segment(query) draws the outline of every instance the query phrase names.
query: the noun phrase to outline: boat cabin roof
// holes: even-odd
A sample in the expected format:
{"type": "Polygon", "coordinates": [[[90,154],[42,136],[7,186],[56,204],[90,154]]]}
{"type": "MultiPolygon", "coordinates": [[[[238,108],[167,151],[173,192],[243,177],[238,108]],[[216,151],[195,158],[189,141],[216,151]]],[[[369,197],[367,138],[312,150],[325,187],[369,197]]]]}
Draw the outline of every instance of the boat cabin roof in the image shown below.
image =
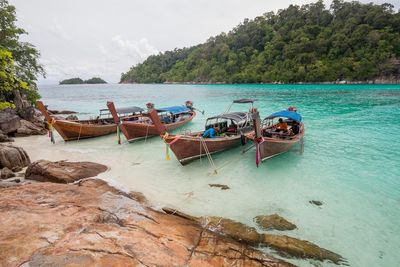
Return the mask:
{"type": "Polygon", "coordinates": [[[281,110],[283,111],[276,112],[272,114],[265,118],[265,120],[270,119],[276,118],[278,117],[282,117],[291,119],[297,122],[301,122],[302,121],[302,117],[299,113],[291,111],[285,110],[281,110]]]}
{"type": "Polygon", "coordinates": [[[217,116],[211,117],[206,120],[219,119],[229,119],[234,121],[239,124],[240,123],[247,120],[248,118],[248,113],[242,112],[232,112],[228,113],[224,113],[217,116]]]}
{"type": "Polygon", "coordinates": [[[117,113],[122,114],[133,113],[137,113],[142,112],[145,110],[141,108],[136,106],[131,106],[133,107],[128,107],[116,109],[117,113]]]}
{"type": "Polygon", "coordinates": [[[174,115],[183,113],[187,113],[191,111],[190,109],[184,106],[170,106],[172,107],[159,108],[158,107],[157,112],[169,112],[174,115]]]}
{"type": "MultiPolygon", "coordinates": [[[[117,113],[120,114],[128,114],[133,113],[131,114],[143,112],[145,110],[141,108],[136,106],[131,106],[133,107],[128,107],[116,109],[117,113]]],[[[109,109],[100,109],[100,114],[108,114],[110,113],[109,109]]]]}

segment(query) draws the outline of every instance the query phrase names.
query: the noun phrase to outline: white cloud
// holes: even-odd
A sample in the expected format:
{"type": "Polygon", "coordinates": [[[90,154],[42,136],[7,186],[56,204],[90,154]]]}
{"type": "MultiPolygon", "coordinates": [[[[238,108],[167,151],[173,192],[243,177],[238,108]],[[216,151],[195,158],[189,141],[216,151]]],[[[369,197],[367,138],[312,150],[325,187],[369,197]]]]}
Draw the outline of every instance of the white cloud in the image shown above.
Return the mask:
{"type": "Polygon", "coordinates": [[[122,52],[124,55],[129,56],[133,58],[145,60],[144,59],[153,54],[157,54],[159,52],[155,47],[150,44],[146,38],[143,38],[138,41],[134,40],[123,39],[120,35],[117,35],[112,38],[112,42],[118,47],[116,47],[117,51],[122,52]]]}
{"type": "Polygon", "coordinates": [[[72,40],[72,39],[71,35],[68,34],[63,27],[59,24],[55,24],[48,27],[49,31],[56,36],[68,41],[72,40]]]}

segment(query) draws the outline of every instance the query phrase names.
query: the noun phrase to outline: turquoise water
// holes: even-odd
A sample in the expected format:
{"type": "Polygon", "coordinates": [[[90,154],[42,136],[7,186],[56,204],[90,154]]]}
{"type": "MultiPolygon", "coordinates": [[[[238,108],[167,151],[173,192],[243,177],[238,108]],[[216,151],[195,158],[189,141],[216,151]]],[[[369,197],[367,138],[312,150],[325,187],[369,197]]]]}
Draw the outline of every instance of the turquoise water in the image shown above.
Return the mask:
{"type": "MultiPolygon", "coordinates": [[[[220,113],[236,98],[256,98],[256,105],[263,116],[290,106],[296,106],[303,117],[306,127],[305,150],[301,156],[296,149],[267,161],[256,169],[254,148],[242,155],[240,148],[212,156],[219,172],[213,175],[211,166],[205,158],[182,168],[171,153],[171,161],[165,161],[165,147],[159,138],[152,138],[146,141],[118,146],[114,135],[95,139],[64,144],[59,137],[55,146],[50,144],[46,137],[33,137],[39,148],[32,143],[32,138],[26,142],[27,147],[41,152],[36,157],[87,159],[106,163],[112,168],[105,178],[126,188],[144,192],[155,205],[169,205],[195,215],[215,215],[227,217],[255,226],[252,218],[261,214],[279,213],[297,225],[298,229],[285,234],[308,240],[340,254],[346,258],[351,266],[400,266],[400,85],[89,85],[73,86],[43,86],[39,89],[44,101],[52,109],[77,110],[82,118],[97,115],[97,110],[105,107],[106,100],[113,100],[117,107],[133,105],[143,106],[149,101],[155,103],[157,107],[180,104],[187,100],[193,100],[197,108],[207,111],[204,117],[200,113],[184,130],[197,130],[202,128],[206,117],[220,113]],[[227,184],[232,189],[223,191],[208,187],[209,183],[227,184]],[[320,207],[309,204],[309,200],[321,200],[324,204],[320,207]]],[[[309,266],[317,262],[304,260],[292,260],[292,262],[304,266],[309,266]]],[[[237,110],[247,109],[247,106],[237,106],[237,110]]],[[[334,266],[326,261],[322,266],[334,266]]]]}

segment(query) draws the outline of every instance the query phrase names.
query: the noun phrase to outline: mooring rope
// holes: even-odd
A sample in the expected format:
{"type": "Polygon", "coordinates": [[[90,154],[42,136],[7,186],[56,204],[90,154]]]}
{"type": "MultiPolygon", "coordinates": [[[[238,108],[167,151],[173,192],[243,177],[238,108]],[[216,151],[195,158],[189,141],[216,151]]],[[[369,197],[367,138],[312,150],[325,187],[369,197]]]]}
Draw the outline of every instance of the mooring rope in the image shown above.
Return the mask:
{"type": "Polygon", "coordinates": [[[200,137],[201,143],[202,141],[203,147],[204,149],[208,159],[210,163],[210,164],[214,170],[214,174],[217,174],[217,169],[211,155],[211,153],[210,153],[205,141],[202,137],[200,137]]]}
{"type": "Polygon", "coordinates": [[[80,139],[82,127],[83,124],[81,122],[80,127],[80,129],[77,141],[81,140],[80,139]]]}

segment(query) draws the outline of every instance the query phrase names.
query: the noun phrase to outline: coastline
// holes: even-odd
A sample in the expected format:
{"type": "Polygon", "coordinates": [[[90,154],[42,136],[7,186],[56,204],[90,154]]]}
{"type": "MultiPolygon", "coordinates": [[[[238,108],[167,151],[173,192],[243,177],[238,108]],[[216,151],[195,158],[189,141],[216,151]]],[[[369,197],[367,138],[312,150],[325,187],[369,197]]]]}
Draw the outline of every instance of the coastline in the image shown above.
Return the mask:
{"type": "Polygon", "coordinates": [[[400,84],[400,78],[390,79],[379,78],[374,80],[364,81],[338,81],[316,82],[298,82],[292,83],[272,82],[250,83],[238,83],[216,82],[196,82],[192,81],[188,82],[177,82],[167,81],[159,83],[148,83],[122,82],[121,81],[117,84],[166,84],[199,85],[236,85],[255,84],[278,85],[320,85],[318,84],[325,85],[370,85],[375,84],[380,85],[389,84],[393,84],[395,85],[400,84]]]}

